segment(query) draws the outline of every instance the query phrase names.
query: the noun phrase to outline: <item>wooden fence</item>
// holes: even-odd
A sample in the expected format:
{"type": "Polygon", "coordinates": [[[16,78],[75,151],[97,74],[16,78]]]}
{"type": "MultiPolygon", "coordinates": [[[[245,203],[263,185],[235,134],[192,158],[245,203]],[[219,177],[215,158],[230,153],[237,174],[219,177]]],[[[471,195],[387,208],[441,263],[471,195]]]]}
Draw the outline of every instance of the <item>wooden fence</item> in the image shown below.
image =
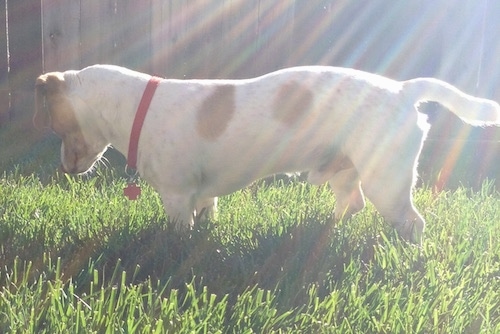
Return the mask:
{"type": "MultiPolygon", "coordinates": [[[[255,76],[281,67],[309,64],[321,64],[352,67],[379,73],[398,79],[420,76],[432,76],[444,79],[473,94],[500,100],[499,27],[500,2],[487,0],[412,0],[395,2],[390,0],[98,0],[2,0],[0,4],[0,24],[7,28],[0,31],[0,131],[20,119],[20,128],[27,131],[28,125],[22,122],[31,114],[33,83],[39,73],[56,70],[78,69],[94,63],[112,63],[163,76],[175,78],[239,78],[255,76]]],[[[439,143],[430,147],[430,155],[440,156],[434,150],[447,147],[438,139],[444,133],[467,140],[463,133],[473,131],[473,141],[496,148],[486,148],[488,156],[498,158],[498,131],[487,130],[479,133],[463,126],[451,116],[443,116],[433,109],[431,113],[436,124],[430,137],[439,143]]],[[[489,166],[483,176],[499,176],[496,168],[489,166]]]]}

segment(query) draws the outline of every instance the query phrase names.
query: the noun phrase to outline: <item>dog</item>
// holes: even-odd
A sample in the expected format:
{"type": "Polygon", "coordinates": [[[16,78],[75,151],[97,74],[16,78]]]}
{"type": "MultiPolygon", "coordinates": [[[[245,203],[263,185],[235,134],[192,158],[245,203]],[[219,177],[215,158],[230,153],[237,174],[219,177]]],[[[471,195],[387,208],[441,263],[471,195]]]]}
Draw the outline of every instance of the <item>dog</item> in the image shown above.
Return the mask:
{"type": "MultiPolygon", "coordinates": [[[[322,66],[304,66],[279,70],[256,78],[237,80],[160,80],[144,120],[137,151],[137,171],[161,196],[167,216],[180,229],[189,228],[200,213],[213,211],[217,197],[236,191],[261,178],[278,173],[307,172],[307,180],[316,186],[328,182],[336,197],[335,219],[347,219],[365,206],[365,196],[405,240],[421,243],[425,222],[413,204],[412,192],[417,176],[417,163],[429,126],[424,115],[416,110],[420,102],[435,101],[452,111],[465,122],[477,126],[500,125],[500,107],[496,102],[467,95],[448,83],[432,78],[419,78],[406,81],[397,81],[381,76],[353,69],[322,66]]],[[[99,160],[110,144],[126,156],[136,112],[150,75],[111,65],[94,65],[78,71],[52,72],[37,77],[35,87],[36,99],[35,124],[46,124],[62,139],[61,160],[63,169],[69,173],[85,173],[99,160]]]]}

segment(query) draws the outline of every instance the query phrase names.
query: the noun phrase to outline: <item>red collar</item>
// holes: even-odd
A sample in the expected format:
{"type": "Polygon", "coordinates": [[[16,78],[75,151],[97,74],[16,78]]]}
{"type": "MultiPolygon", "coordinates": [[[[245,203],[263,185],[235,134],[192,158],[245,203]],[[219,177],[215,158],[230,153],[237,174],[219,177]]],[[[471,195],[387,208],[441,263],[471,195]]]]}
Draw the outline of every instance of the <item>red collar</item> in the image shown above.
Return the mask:
{"type": "Polygon", "coordinates": [[[150,79],[145,89],[137,110],[131,132],[130,137],[127,159],[127,168],[135,170],[137,169],[137,156],[138,144],[141,131],[142,127],[152,99],[157,88],[161,80],[161,78],[153,76],[150,79]]]}

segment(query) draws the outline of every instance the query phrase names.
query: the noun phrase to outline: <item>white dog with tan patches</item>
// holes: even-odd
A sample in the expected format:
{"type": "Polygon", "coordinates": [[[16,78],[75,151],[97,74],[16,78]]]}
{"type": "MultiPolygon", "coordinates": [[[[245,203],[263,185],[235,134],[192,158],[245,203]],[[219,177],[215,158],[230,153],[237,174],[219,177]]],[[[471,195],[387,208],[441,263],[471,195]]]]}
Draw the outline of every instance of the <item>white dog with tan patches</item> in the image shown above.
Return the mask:
{"type": "MultiPolygon", "coordinates": [[[[213,205],[216,197],[231,193],[262,177],[283,172],[308,172],[308,181],[318,185],[328,182],[337,198],[335,213],[337,219],[348,217],[364,208],[364,194],[390,224],[394,226],[402,237],[414,242],[420,242],[425,223],[412,202],[412,190],[417,176],[416,165],[428,128],[425,118],[416,111],[420,101],[437,101],[468,123],[479,126],[500,125],[500,107],[496,102],[471,96],[438,79],[422,78],[400,82],[376,75],[351,69],[317,66],[284,69],[257,78],[242,80],[160,80],[151,99],[138,141],[137,154],[137,168],[143,178],[160,193],[168,216],[180,229],[192,225],[194,215],[213,205]]],[[[53,72],[42,75],[36,80],[37,110],[34,123],[47,122],[56,134],[62,138],[61,157],[63,169],[70,173],[83,173],[90,169],[110,144],[125,155],[129,150],[131,132],[138,107],[151,76],[115,66],[95,65],[79,71],[53,72]]]]}

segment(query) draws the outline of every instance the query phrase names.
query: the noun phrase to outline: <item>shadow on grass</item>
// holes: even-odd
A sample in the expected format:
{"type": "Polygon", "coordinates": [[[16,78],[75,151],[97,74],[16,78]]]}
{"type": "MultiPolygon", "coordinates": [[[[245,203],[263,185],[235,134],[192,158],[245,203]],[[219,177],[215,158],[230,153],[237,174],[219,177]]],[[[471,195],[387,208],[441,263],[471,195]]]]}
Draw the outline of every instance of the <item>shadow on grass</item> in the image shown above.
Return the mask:
{"type": "MultiPolygon", "coordinates": [[[[67,280],[71,279],[82,292],[89,291],[89,285],[94,282],[96,272],[103,287],[117,284],[117,273],[125,272],[128,285],[149,280],[163,285],[168,282],[168,290],[175,289],[182,294],[186,288],[186,283],[195,282],[199,286],[206,286],[210,292],[222,297],[228,295],[230,303],[236,301],[238,295],[256,286],[272,291],[290,307],[302,307],[308,299],[308,287],[315,284],[319,297],[328,295],[345,278],[344,273],[353,260],[361,266],[368,265],[373,260],[375,248],[381,242],[380,237],[367,234],[354,237],[341,226],[337,226],[331,221],[321,221],[317,218],[310,217],[285,229],[280,233],[273,231],[252,231],[252,246],[238,240],[226,245],[219,241],[217,224],[209,222],[202,224],[190,233],[179,233],[161,223],[155,223],[137,233],[133,233],[126,230],[114,231],[100,240],[76,240],[57,251],[44,249],[43,244],[32,243],[15,255],[19,259],[31,262],[29,273],[32,280],[45,270],[47,258],[54,264],[56,258],[61,258],[61,278],[67,280]]],[[[11,266],[15,257],[3,250],[4,259],[9,256],[11,266]]]]}

